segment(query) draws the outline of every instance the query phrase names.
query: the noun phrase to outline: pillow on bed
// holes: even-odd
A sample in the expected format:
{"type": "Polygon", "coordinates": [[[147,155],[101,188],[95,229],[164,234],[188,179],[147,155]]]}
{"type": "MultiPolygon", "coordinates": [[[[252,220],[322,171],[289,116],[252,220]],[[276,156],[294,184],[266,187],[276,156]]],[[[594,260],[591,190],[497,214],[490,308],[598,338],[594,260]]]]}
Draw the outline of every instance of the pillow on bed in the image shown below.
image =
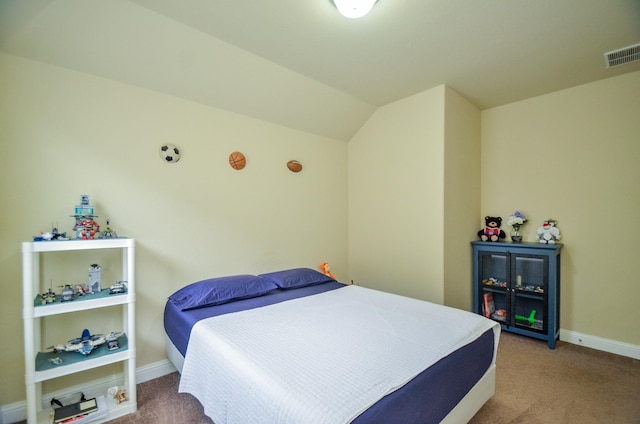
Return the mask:
{"type": "Polygon", "coordinates": [[[169,297],[169,301],[178,307],[183,311],[226,303],[237,300],[260,296],[278,288],[272,281],[253,275],[238,275],[236,276],[231,276],[208,279],[193,283],[177,291],[169,297]]]}
{"type": "Polygon", "coordinates": [[[318,271],[308,268],[297,268],[286,270],[263,274],[259,276],[273,281],[278,287],[285,289],[292,288],[297,288],[329,282],[337,281],[318,271]]]}

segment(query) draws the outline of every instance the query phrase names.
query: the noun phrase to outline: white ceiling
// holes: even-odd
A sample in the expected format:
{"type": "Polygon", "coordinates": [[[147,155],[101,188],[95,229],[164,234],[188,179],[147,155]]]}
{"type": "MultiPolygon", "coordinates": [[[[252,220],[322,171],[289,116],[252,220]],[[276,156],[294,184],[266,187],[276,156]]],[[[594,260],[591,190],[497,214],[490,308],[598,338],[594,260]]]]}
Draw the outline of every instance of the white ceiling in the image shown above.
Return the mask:
{"type": "Polygon", "coordinates": [[[640,0],[379,0],[370,15],[354,21],[340,16],[330,0],[0,0],[0,51],[127,83],[328,137],[349,140],[377,107],[446,83],[482,109],[489,108],[640,69],[640,62],[606,70],[603,53],[640,42],[640,0]]]}

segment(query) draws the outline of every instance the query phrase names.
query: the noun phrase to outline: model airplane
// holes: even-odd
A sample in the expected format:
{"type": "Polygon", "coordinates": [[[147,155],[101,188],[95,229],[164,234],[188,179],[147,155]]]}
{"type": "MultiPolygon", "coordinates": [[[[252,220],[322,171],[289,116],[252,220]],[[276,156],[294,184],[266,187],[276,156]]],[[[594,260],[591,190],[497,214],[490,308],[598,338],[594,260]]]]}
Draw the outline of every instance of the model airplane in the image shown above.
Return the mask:
{"type": "Polygon", "coordinates": [[[77,352],[85,356],[90,354],[97,347],[107,342],[110,350],[117,349],[117,338],[123,333],[119,332],[112,332],[105,337],[104,335],[100,334],[91,335],[88,329],[84,329],[81,337],[73,339],[63,345],[59,344],[48,347],[44,352],[51,352],[55,353],[63,351],[72,352],[77,352]]]}

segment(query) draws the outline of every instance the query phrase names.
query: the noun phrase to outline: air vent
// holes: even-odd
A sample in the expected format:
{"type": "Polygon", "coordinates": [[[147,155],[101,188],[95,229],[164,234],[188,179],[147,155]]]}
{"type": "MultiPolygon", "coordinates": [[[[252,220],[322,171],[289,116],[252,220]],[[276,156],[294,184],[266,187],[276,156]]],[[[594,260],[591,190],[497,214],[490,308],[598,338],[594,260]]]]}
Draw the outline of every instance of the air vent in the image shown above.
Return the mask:
{"type": "Polygon", "coordinates": [[[609,68],[634,62],[640,60],[640,43],[635,45],[629,46],[624,48],[609,52],[604,54],[606,63],[606,67],[609,68]]]}

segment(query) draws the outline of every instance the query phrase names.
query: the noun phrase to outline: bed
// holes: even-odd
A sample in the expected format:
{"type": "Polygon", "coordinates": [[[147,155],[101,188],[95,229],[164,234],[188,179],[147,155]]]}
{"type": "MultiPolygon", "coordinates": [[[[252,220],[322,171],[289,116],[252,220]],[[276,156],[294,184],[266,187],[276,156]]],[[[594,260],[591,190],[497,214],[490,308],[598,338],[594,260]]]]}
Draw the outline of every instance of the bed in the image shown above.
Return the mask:
{"type": "Polygon", "coordinates": [[[190,393],[200,401],[206,414],[217,424],[234,423],[343,423],[366,424],[396,422],[409,423],[463,423],[468,421],[495,392],[495,360],[500,332],[499,324],[476,314],[401,296],[338,282],[313,269],[298,268],[265,274],[221,277],[197,282],[182,288],[169,297],[164,310],[167,356],[181,374],[179,391],[190,393]]]}

